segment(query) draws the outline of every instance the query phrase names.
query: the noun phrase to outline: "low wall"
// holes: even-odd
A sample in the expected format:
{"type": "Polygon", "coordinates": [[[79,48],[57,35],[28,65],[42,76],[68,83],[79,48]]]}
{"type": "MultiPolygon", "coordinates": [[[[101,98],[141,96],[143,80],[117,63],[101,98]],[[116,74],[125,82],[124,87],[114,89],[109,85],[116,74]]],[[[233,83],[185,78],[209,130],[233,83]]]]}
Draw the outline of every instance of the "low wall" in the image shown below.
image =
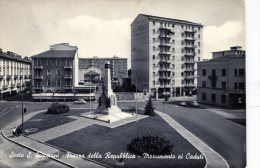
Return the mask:
{"type": "Polygon", "coordinates": [[[145,96],[143,92],[134,93],[136,92],[116,92],[117,100],[136,100],[134,99],[141,100],[147,100],[149,99],[149,95],[147,93],[145,96]]]}

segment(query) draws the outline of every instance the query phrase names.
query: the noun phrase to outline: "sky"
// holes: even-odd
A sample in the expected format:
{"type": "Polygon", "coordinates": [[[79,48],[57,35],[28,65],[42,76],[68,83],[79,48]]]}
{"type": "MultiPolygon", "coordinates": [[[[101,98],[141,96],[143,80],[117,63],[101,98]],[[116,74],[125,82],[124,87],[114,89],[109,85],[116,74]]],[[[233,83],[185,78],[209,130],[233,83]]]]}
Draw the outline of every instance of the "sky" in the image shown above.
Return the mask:
{"type": "Polygon", "coordinates": [[[85,0],[0,0],[0,47],[4,51],[11,51],[23,56],[31,56],[40,53],[49,49],[49,45],[66,42],[78,47],[79,57],[86,58],[95,56],[104,57],[111,57],[114,55],[121,57],[128,58],[129,67],[130,69],[131,49],[130,41],[131,41],[130,25],[137,15],[140,13],[190,21],[203,24],[203,59],[211,59],[211,52],[230,49],[230,47],[239,45],[245,48],[245,28],[244,24],[245,10],[244,0],[94,0],[96,1],[85,0]]]}

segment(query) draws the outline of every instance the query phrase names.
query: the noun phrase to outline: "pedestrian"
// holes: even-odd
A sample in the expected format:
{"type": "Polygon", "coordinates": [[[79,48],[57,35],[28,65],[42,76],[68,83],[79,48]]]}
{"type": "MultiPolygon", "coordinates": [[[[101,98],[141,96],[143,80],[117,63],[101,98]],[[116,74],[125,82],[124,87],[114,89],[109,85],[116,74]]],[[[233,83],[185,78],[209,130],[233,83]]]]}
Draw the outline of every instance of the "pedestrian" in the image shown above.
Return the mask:
{"type": "Polygon", "coordinates": [[[17,128],[15,127],[13,127],[13,135],[16,136],[17,136],[17,128]]]}

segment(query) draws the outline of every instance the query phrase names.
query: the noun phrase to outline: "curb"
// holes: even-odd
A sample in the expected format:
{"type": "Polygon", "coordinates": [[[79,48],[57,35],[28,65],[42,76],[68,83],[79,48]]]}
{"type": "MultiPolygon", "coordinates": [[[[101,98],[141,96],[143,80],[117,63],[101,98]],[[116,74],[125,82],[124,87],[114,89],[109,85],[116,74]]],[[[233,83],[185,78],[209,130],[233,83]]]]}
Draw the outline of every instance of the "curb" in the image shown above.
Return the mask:
{"type": "Polygon", "coordinates": [[[50,156],[42,152],[32,148],[26,145],[23,145],[13,140],[12,140],[9,138],[4,134],[4,130],[2,130],[1,133],[2,135],[5,139],[10,141],[16,144],[17,145],[21,146],[32,151],[36,153],[39,153],[46,156],[47,157],[60,163],[72,168],[78,168],[74,166],[64,162],[60,160],[50,156]]]}

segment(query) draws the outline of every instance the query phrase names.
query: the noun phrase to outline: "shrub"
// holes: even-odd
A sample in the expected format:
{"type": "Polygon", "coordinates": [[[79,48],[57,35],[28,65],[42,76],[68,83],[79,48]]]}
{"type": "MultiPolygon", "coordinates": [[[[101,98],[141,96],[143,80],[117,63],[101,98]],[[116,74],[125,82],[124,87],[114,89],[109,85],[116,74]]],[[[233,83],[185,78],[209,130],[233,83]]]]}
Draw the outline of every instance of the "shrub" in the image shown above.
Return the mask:
{"type": "Polygon", "coordinates": [[[69,112],[69,106],[68,106],[64,104],[59,104],[58,102],[54,102],[54,104],[53,102],[49,108],[48,107],[47,114],[60,114],[69,112]]]}
{"type": "Polygon", "coordinates": [[[135,154],[141,156],[145,153],[147,153],[151,155],[167,155],[171,154],[171,153],[173,146],[172,142],[170,140],[166,140],[164,137],[157,135],[146,135],[142,136],[138,136],[131,141],[127,146],[127,150],[130,152],[135,154]]]}
{"type": "Polygon", "coordinates": [[[155,108],[153,106],[152,102],[151,97],[150,97],[145,107],[145,110],[144,115],[154,116],[155,114],[154,110],[155,108]]]}

